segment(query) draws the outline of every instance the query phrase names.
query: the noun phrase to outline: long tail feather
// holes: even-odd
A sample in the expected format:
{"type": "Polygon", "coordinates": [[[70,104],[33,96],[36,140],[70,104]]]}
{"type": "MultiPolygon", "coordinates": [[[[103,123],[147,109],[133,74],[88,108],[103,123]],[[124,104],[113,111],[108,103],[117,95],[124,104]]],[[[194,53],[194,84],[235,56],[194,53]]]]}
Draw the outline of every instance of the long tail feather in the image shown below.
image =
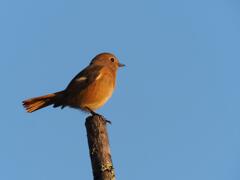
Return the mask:
{"type": "Polygon", "coordinates": [[[33,98],[32,98],[25,100],[22,102],[24,107],[25,107],[26,111],[30,113],[45,107],[56,103],[60,100],[59,99],[63,93],[65,91],[61,91],[59,92],[46,95],[33,98]]]}

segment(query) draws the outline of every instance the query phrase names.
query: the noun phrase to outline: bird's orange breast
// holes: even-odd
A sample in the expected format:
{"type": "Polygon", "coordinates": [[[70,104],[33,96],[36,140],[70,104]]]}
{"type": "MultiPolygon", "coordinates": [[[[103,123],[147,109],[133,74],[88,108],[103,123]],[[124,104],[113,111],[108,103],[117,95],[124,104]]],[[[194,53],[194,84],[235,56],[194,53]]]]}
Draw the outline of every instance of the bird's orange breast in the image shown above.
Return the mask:
{"type": "Polygon", "coordinates": [[[103,70],[92,84],[91,84],[85,89],[80,92],[79,93],[76,98],[78,104],[80,108],[84,109],[86,107],[91,108],[89,109],[95,110],[99,108],[105,104],[109,99],[111,97],[114,90],[115,82],[115,76],[109,71],[105,71],[103,70]]]}

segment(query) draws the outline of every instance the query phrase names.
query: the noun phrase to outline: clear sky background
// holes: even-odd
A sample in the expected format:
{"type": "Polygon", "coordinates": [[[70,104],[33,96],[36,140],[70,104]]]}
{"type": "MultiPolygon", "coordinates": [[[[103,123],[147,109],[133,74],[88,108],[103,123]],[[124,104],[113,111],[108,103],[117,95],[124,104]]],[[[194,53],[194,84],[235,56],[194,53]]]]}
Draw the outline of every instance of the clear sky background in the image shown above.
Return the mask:
{"type": "Polygon", "coordinates": [[[131,1],[127,0],[115,1],[110,0],[92,1],[43,0],[39,1],[27,0],[0,0],[0,80],[1,84],[0,105],[0,180],[67,180],[92,179],[92,175],[85,128],[84,124],[87,114],[68,108],[62,110],[49,107],[31,114],[26,113],[20,103],[24,99],[49,93],[64,89],[73,76],[86,66],[93,57],[100,52],[113,52],[127,67],[118,71],[117,89],[108,103],[98,111],[113,122],[112,126],[108,126],[112,155],[117,177],[122,180],[145,180],[149,179],[180,180],[240,180],[240,174],[240,69],[240,4],[238,0],[181,0],[131,1]]]}

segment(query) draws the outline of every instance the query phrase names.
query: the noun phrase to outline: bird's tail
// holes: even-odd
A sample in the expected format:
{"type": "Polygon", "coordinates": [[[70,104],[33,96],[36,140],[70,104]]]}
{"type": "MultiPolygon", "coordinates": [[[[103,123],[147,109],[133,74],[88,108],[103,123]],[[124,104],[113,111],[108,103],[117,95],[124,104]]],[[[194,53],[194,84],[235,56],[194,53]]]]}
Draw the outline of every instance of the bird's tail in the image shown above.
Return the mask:
{"type": "Polygon", "coordinates": [[[59,100],[62,96],[64,92],[65,91],[61,91],[59,92],[58,92],[46,95],[33,98],[32,98],[25,100],[22,102],[24,107],[25,107],[26,111],[30,113],[45,107],[59,102],[59,100]]]}

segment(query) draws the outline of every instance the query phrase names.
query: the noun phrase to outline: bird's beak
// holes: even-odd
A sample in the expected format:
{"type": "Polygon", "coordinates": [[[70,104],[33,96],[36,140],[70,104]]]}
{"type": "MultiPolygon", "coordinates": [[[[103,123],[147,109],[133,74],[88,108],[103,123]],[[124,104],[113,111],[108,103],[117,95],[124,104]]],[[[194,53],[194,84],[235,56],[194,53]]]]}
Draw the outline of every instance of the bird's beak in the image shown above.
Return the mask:
{"type": "Polygon", "coordinates": [[[119,68],[120,67],[124,67],[126,65],[124,64],[118,63],[119,68]]]}

